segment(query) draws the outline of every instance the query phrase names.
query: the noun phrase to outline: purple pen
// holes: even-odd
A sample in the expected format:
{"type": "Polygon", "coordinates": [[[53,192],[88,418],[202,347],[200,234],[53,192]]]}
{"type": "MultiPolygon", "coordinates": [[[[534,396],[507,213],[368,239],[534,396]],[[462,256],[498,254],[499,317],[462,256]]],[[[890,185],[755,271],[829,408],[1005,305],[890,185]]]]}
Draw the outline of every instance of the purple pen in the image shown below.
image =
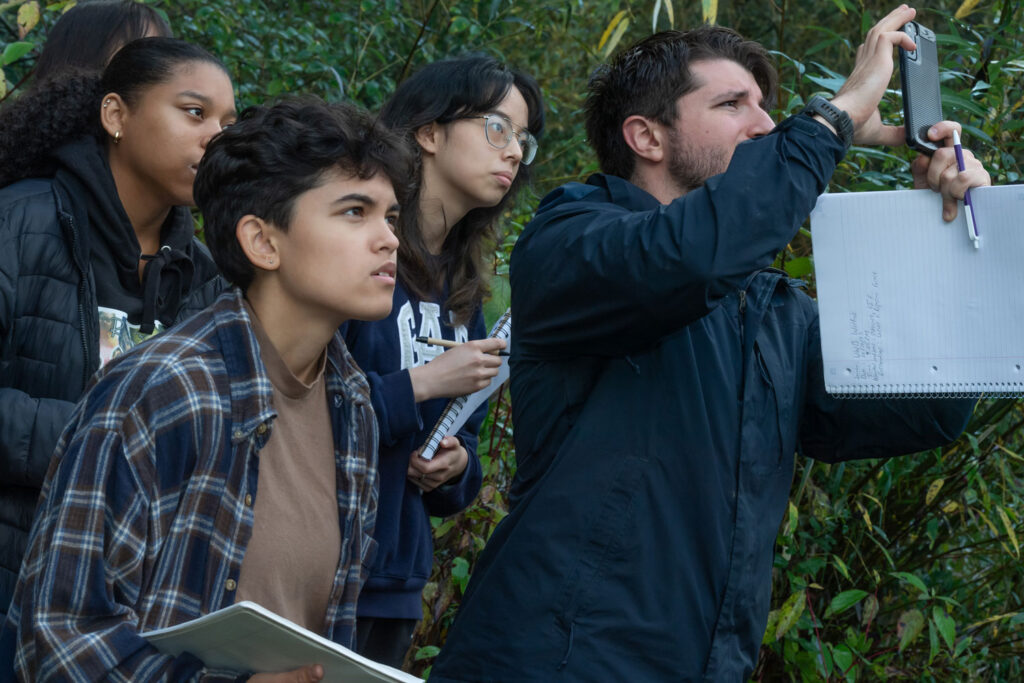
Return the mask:
{"type": "MultiPolygon", "coordinates": [[[[974,215],[969,189],[966,189],[964,197],[964,209],[967,221],[968,234],[973,243],[975,249],[979,249],[980,234],[978,230],[974,215]]],[[[954,147],[958,170],[965,171],[965,166],[959,133],[954,129],[953,136],[954,147]]]]}

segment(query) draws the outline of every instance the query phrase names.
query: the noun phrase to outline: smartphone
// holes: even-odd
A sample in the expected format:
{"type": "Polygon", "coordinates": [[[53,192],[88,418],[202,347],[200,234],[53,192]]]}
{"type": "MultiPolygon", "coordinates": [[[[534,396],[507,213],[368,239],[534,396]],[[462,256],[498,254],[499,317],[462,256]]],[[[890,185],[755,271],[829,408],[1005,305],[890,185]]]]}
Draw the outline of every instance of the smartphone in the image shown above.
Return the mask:
{"type": "Polygon", "coordinates": [[[901,84],[905,131],[907,144],[919,152],[930,155],[937,149],[937,145],[928,139],[927,132],[930,127],[943,119],[936,40],[934,32],[916,22],[909,22],[901,28],[915,41],[916,50],[908,51],[901,47],[899,51],[901,84]]]}

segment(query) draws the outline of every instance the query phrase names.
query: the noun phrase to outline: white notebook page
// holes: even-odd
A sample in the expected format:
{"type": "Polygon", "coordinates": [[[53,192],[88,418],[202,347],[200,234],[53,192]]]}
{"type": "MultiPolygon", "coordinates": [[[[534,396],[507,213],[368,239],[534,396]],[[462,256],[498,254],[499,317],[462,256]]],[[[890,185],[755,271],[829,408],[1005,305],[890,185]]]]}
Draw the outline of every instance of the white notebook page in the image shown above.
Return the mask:
{"type": "Polygon", "coordinates": [[[970,395],[980,393],[1014,396],[1024,394],[1024,186],[999,186],[972,189],[972,200],[981,239],[979,250],[972,246],[962,208],[952,223],[942,221],[940,196],[929,190],[891,191],[821,195],[811,217],[826,387],[829,393],[855,395],[970,395]]]}

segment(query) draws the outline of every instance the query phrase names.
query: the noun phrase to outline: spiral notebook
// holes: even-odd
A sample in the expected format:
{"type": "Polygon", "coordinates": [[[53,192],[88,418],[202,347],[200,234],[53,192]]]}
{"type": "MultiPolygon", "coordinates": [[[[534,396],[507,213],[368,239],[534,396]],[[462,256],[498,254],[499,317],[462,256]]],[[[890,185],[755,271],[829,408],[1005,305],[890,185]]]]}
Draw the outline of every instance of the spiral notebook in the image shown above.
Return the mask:
{"type": "MultiPolygon", "coordinates": [[[[420,456],[428,460],[434,456],[444,436],[456,434],[479,406],[488,400],[509,377],[508,357],[503,357],[501,366],[497,375],[487,387],[475,393],[454,398],[450,401],[437,420],[421,450],[420,456]]],[[[491,329],[489,336],[505,339],[511,346],[511,313],[509,308],[498,320],[491,329]]]]}
{"type": "Polygon", "coordinates": [[[304,628],[252,602],[243,601],[182,624],[140,634],[162,653],[175,656],[188,652],[199,658],[207,668],[239,672],[282,672],[313,664],[320,664],[324,669],[324,683],[422,683],[422,679],[373,661],[304,628]]]}
{"type": "Polygon", "coordinates": [[[821,195],[811,217],[826,389],[830,394],[845,396],[1024,396],[1024,185],[972,189],[972,200],[981,240],[979,250],[971,245],[963,209],[951,224],[941,220],[941,197],[929,190],[893,191],[821,195]]]}

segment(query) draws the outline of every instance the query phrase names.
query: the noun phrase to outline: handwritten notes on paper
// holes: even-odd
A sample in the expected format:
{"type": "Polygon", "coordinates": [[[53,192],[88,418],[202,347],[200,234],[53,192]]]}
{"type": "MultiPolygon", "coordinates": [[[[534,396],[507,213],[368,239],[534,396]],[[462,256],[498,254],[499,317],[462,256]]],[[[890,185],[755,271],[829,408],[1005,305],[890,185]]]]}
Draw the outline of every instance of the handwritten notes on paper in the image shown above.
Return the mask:
{"type": "Polygon", "coordinates": [[[879,288],[879,273],[874,271],[871,278],[871,290],[865,295],[861,312],[855,310],[849,312],[849,338],[852,357],[859,361],[854,368],[847,368],[845,374],[861,381],[880,382],[884,376],[883,351],[884,346],[881,319],[882,303],[879,288]]]}
{"type": "Polygon", "coordinates": [[[811,215],[826,390],[837,395],[1011,395],[1024,395],[1024,254],[1024,186],[1003,186],[971,190],[982,241],[977,251],[968,238],[963,212],[950,224],[942,220],[940,195],[927,190],[822,195],[811,215]]]}

